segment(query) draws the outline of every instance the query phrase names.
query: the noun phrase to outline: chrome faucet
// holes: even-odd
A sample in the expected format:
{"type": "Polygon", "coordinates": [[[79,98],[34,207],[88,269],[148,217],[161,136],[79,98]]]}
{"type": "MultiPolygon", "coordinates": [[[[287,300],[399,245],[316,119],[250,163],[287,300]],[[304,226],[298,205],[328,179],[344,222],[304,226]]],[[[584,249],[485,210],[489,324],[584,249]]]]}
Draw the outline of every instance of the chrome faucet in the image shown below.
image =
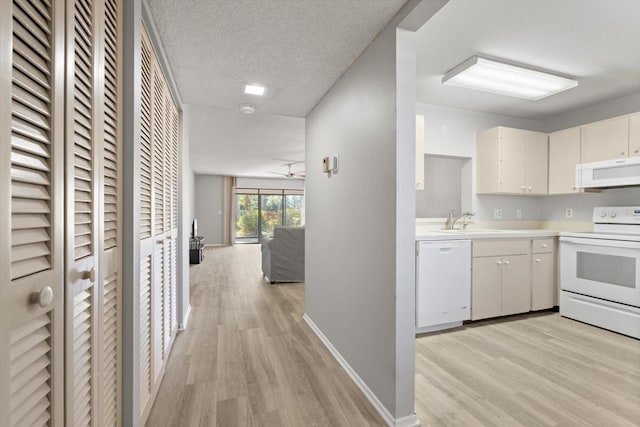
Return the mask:
{"type": "Polygon", "coordinates": [[[465,223],[466,218],[470,218],[476,214],[472,211],[467,211],[462,213],[459,217],[454,220],[453,218],[453,214],[454,210],[452,210],[449,215],[448,229],[453,230],[456,223],[461,219],[463,219],[463,222],[462,229],[465,229],[467,224],[465,223]]]}

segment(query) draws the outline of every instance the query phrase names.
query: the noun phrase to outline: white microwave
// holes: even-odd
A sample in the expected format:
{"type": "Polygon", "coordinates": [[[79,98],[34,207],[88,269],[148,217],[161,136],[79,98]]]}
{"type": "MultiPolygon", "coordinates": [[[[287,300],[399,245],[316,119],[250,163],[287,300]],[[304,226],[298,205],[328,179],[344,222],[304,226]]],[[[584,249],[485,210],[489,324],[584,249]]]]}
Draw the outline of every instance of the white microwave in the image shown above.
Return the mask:
{"type": "Polygon", "coordinates": [[[616,159],[590,163],[578,164],[576,167],[576,188],[601,188],[631,186],[640,186],[640,156],[623,159],[616,159]]]}

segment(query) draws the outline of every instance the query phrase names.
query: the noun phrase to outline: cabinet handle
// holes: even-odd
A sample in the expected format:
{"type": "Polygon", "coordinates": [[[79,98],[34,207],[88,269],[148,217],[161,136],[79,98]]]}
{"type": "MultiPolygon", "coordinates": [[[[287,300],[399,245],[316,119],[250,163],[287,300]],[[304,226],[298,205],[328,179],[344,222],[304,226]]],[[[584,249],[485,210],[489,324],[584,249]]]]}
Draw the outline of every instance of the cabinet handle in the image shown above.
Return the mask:
{"type": "Polygon", "coordinates": [[[635,149],[634,152],[635,154],[640,153],[640,149],[635,149]]]}
{"type": "Polygon", "coordinates": [[[511,263],[508,261],[504,261],[505,266],[506,265],[509,265],[511,263]]]}
{"type": "Polygon", "coordinates": [[[619,155],[625,155],[625,152],[623,151],[619,153],[621,154],[619,155]]]}
{"type": "Polygon", "coordinates": [[[526,190],[526,186],[522,186],[521,188],[524,192],[526,190]]]}
{"type": "Polygon", "coordinates": [[[502,262],[500,261],[495,262],[498,264],[496,265],[502,265],[502,262]]]}
{"type": "Polygon", "coordinates": [[[530,192],[532,191],[532,187],[530,185],[528,188],[529,193],[530,192]]]}
{"type": "Polygon", "coordinates": [[[536,257],[535,262],[539,263],[540,261],[541,263],[541,259],[537,258],[536,257]]]}
{"type": "Polygon", "coordinates": [[[549,245],[545,244],[540,245],[543,247],[541,248],[545,248],[549,245]]]}
{"type": "Polygon", "coordinates": [[[29,301],[32,304],[38,304],[40,307],[45,308],[50,305],[53,299],[53,291],[51,287],[48,286],[43,288],[40,292],[34,292],[30,294],[29,301]]]}

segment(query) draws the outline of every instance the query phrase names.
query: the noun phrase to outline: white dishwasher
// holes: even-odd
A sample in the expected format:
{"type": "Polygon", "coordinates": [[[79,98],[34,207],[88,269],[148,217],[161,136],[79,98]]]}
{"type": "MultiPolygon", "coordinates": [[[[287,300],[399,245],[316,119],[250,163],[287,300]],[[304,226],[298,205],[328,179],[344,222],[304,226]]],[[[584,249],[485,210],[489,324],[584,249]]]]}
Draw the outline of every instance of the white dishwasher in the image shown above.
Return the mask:
{"type": "Polygon", "coordinates": [[[444,241],[416,241],[417,247],[416,274],[416,333],[422,333],[460,326],[464,320],[470,320],[471,280],[471,240],[446,240],[444,241]]]}

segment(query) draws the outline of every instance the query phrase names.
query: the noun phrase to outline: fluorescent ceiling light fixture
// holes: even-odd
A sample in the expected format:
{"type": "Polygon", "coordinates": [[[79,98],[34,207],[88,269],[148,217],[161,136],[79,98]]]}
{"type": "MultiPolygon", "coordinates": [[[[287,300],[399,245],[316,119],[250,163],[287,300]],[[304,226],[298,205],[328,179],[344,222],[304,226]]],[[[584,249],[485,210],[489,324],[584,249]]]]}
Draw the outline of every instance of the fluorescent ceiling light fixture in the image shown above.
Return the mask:
{"type": "Polygon", "coordinates": [[[261,96],[265,96],[267,89],[267,87],[263,85],[252,83],[248,83],[244,84],[244,93],[247,94],[261,96]]]}
{"type": "Polygon", "coordinates": [[[568,78],[483,58],[477,56],[473,56],[449,71],[444,76],[441,83],[445,84],[536,101],[577,86],[579,82],[568,78]]]}

